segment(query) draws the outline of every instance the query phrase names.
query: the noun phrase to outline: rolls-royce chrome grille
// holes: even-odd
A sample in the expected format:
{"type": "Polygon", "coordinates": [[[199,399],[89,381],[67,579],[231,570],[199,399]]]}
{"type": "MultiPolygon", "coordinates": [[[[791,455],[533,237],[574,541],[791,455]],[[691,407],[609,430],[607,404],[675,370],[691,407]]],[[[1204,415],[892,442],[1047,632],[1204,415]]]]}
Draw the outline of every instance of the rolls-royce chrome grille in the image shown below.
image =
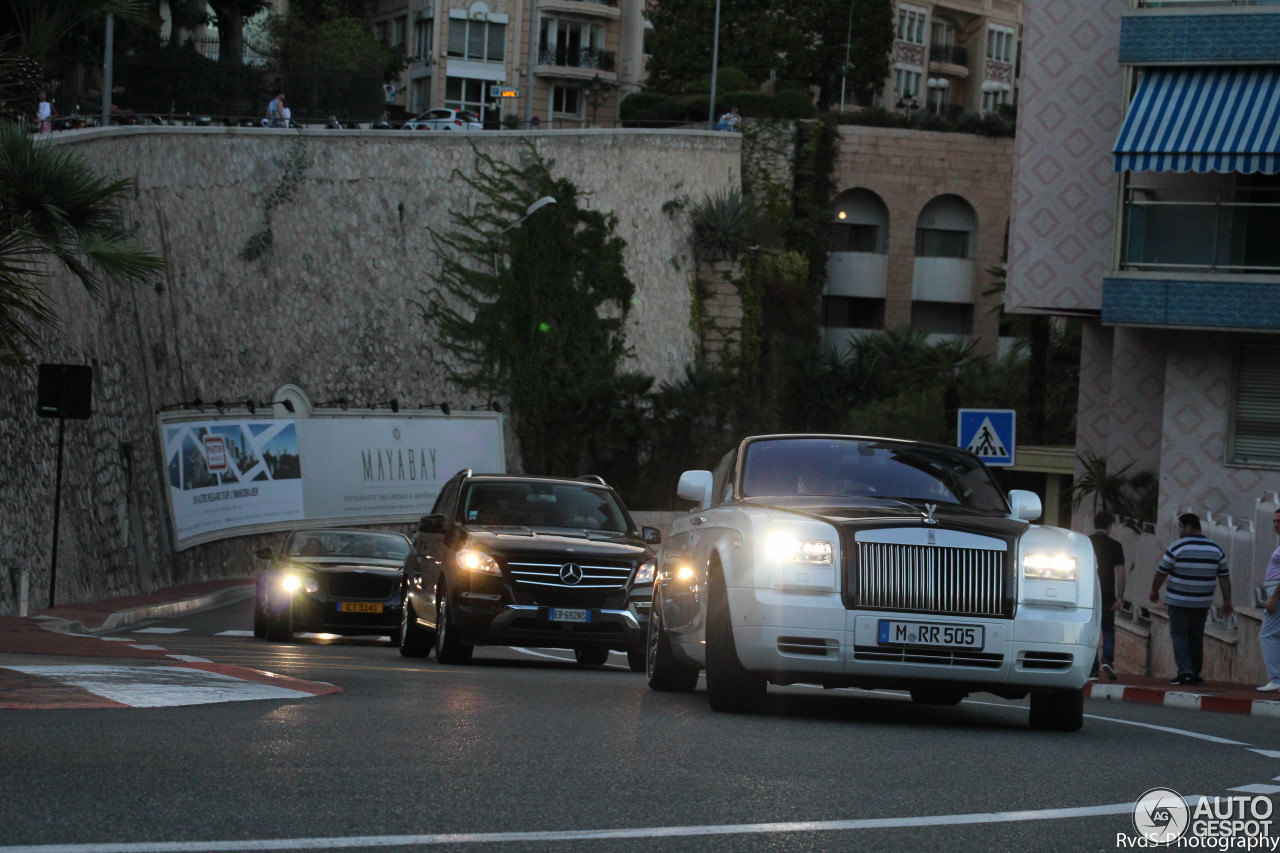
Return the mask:
{"type": "Polygon", "coordinates": [[[518,584],[566,589],[623,589],[634,567],[628,562],[587,558],[580,561],[558,559],[520,558],[506,559],[508,570],[513,580],[518,584]]]}
{"type": "Polygon", "coordinates": [[[877,609],[994,617],[1005,615],[1005,551],[964,548],[858,542],[857,547],[856,606],[877,609]]]}

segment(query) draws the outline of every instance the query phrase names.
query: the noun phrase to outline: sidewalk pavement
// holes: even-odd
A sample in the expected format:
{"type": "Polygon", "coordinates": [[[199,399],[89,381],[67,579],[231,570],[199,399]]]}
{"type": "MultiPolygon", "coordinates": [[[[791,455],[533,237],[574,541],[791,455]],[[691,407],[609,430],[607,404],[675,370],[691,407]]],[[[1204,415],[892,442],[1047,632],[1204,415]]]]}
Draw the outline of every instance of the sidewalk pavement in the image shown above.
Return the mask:
{"type": "Polygon", "coordinates": [[[29,709],[150,707],[273,698],[294,699],[341,692],[339,687],[179,654],[145,641],[102,634],[129,624],[188,613],[253,595],[253,579],[240,578],[184,584],[149,594],[62,605],[23,617],[0,616],[0,709],[29,709]]]}
{"type": "MultiPolygon", "coordinates": [[[[0,708],[11,707],[20,688],[6,672],[14,670],[3,659],[10,655],[56,657],[139,659],[209,669],[206,661],[192,660],[147,643],[105,642],[98,634],[137,622],[190,612],[253,595],[253,581],[250,577],[192,583],[160,590],[150,594],[63,605],[36,612],[27,617],[0,617],[0,708]]],[[[1256,691],[1256,685],[1210,682],[1197,686],[1169,685],[1167,680],[1120,673],[1117,681],[1097,680],[1086,684],[1085,696],[1097,699],[1159,705],[1188,709],[1280,717],[1280,695],[1256,691]]],[[[258,671],[218,666],[220,670],[258,671]]],[[[323,685],[329,693],[338,689],[323,685]]]]}

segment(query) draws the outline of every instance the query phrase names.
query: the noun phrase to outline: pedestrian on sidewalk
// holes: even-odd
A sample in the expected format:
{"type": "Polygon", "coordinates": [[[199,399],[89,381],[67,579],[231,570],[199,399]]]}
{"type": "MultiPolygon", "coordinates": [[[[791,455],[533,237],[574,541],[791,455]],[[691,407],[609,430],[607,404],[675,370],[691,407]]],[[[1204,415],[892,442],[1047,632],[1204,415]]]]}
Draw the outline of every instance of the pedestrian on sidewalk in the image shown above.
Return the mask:
{"type": "Polygon", "coordinates": [[[1215,580],[1222,590],[1224,616],[1229,618],[1234,612],[1230,579],[1225,552],[1222,548],[1202,534],[1200,520],[1193,512],[1178,516],[1177,530],[1179,538],[1170,545],[1157,568],[1150,592],[1150,601],[1159,603],[1161,586],[1168,580],[1165,602],[1169,616],[1171,641],[1178,672],[1170,684],[1191,685],[1204,683],[1202,676],[1204,627],[1213,601],[1215,580]]]}
{"type": "MultiPolygon", "coordinates": [[[[1264,613],[1260,635],[1260,642],[1264,662],[1269,678],[1268,683],[1259,687],[1259,691],[1280,691],[1280,546],[1271,557],[1264,579],[1264,587],[1267,597],[1263,604],[1264,613]]],[[[1273,516],[1273,530],[1280,536],[1280,509],[1273,516]]]]}
{"type": "MultiPolygon", "coordinates": [[[[1115,613],[1121,609],[1125,587],[1124,554],[1122,544],[1110,535],[1114,525],[1114,516],[1103,509],[1094,515],[1095,532],[1090,536],[1095,554],[1102,601],[1101,624],[1102,629],[1101,672],[1110,680],[1116,680],[1117,676],[1114,667],[1115,633],[1115,613]]],[[[1099,663],[1096,657],[1090,677],[1096,678],[1099,673],[1099,663]]]]}

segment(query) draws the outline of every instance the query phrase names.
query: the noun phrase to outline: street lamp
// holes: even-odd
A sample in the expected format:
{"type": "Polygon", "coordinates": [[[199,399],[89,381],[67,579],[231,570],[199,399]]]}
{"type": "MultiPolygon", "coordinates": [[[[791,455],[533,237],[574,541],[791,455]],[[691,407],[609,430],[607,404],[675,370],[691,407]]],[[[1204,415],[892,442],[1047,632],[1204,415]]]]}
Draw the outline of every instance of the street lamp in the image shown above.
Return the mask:
{"type": "Polygon", "coordinates": [[[845,111],[847,77],[851,66],[851,41],[853,17],[853,3],[850,1],[849,16],[846,43],[846,54],[844,64],[842,69],[841,92],[840,111],[842,115],[845,111]]]}
{"type": "Polygon", "coordinates": [[[713,62],[711,74],[710,105],[708,129],[714,129],[716,125],[716,96],[720,18],[721,5],[720,0],[716,0],[715,7],[713,44],[713,62]]]}
{"type": "Polygon", "coordinates": [[[498,260],[499,255],[498,246],[499,239],[508,232],[517,227],[543,208],[556,203],[556,198],[549,196],[545,196],[538,199],[528,206],[524,215],[514,222],[494,234],[491,239],[493,255],[494,276],[499,275],[498,260]]]}
{"type": "Polygon", "coordinates": [[[595,74],[587,86],[589,92],[587,101],[592,110],[591,125],[596,126],[596,115],[598,107],[602,104],[605,98],[604,93],[608,91],[611,87],[608,83],[602,80],[599,74],[595,74]]]}
{"type": "Polygon", "coordinates": [[[927,88],[931,90],[929,100],[934,112],[940,115],[943,111],[943,105],[946,92],[950,85],[950,81],[946,78],[929,78],[927,81],[927,88]]]}

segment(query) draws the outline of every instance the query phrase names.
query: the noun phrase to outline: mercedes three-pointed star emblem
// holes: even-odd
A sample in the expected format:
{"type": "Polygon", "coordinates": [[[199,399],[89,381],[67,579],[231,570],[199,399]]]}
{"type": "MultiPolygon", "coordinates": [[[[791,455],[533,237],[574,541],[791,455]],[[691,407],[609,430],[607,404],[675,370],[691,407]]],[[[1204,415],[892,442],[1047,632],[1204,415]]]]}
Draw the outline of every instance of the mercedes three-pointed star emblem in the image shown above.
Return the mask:
{"type": "Polygon", "coordinates": [[[559,576],[562,582],[567,585],[575,585],[581,582],[583,578],[583,572],[581,566],[575,563],[567,563],[562,565],[559,572],[559,576]]]}

